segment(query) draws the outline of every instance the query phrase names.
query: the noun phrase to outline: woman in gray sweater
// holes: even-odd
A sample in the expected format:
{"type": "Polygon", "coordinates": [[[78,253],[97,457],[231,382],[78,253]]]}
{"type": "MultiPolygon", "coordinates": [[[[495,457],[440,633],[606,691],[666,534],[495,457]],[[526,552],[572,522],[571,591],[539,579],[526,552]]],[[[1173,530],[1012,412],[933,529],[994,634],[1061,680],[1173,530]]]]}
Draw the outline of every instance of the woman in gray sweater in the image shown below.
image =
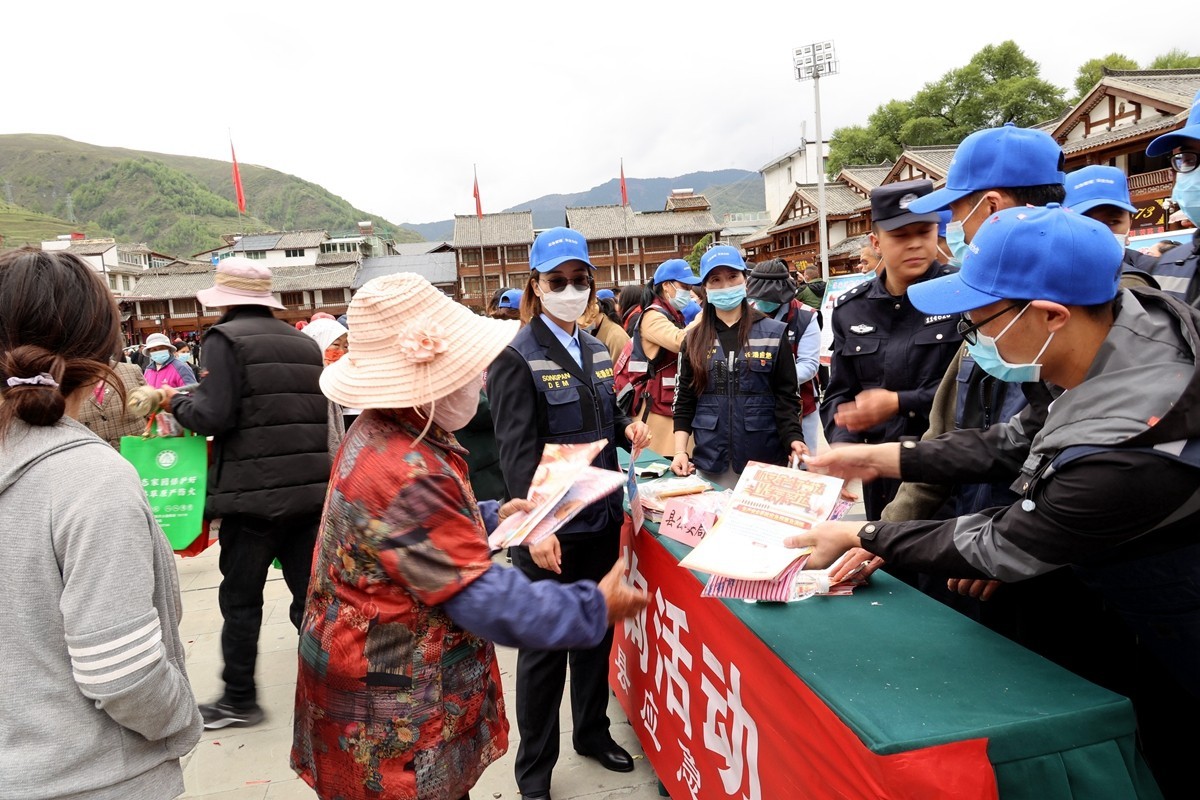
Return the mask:
{"type": "Polygon", "coordinates": [[[0,617],[0,638],[6,654],[0,661],[0,799],[153,800],[177,797],[184,789],[179,759],[199,741],[202,723],[184,669],[184,653],[177,629],[181,606],[172,552],[151,512],[136,472],[111,447],[73,418],[99,380],[122,386],[109,367],[109,357],[120,344],[117,307],[97,275],[74,254],[23,249],[0,254],[0,521],[0,557],[9,607],[0,617]]]}

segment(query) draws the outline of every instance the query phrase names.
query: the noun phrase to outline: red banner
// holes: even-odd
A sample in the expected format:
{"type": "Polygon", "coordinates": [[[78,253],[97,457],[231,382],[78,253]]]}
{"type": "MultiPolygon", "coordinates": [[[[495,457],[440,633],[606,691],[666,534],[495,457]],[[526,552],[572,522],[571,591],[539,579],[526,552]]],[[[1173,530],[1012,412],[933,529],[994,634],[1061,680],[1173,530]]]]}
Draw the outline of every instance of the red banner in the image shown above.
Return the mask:
{"type": "Polygon", "coordinates": [[[617,628],[609,680],[658,777],[674,800],[713,798],[813,800],[926,800],[932,797],[953,797],[959,800],[997,800],[998,792],[985,740],[976,739],[883,756],[872,753],[849,727],[720,601],[700,597],[701,584],[652,536],[644,532],[630,540],[631,527],[627,519],[622,548],[632,584],[647,591],[651,602],[638,618],[617,628]]]}
{"type": "Polygon", "coordinates": [[[232,142],[231,142],[232,176],[239,213],[246,213],[246,202],[242,182],[240,176],[240,172],[232,142]]]}
{"type": "Polygon", "coordinates": [[[623,171],[623,158],[620,167],[620,183],[621,205],[626,207],[629,203],[625,178],[623,171]]]}

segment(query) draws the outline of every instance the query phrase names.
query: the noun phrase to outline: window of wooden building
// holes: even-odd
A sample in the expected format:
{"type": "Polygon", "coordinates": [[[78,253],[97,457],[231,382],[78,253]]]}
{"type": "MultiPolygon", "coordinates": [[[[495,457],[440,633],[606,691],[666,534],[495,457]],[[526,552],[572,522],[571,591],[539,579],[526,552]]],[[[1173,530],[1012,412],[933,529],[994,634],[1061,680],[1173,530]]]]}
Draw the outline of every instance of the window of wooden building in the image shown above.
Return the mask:
{"type": "Polygon", "coordinates": [[[171,301],[172,313],[175,316],[191,316],[199,314],[197,300],[190,298],[179,298],[171,301]]]}
{"type": "Polygon", "coordinates": [[[593,256],[602,255],[606,256],[612,253],[611,241],[606,239],[601,240],[591,240],[587,243],[589,255],[593,256]]]}
{"type": "Polygon", "coordinates": [[[290,292],[280,292],[280,301],[286,308],[299,308],[305,306],[304,292],[300,291],[294,291],[290,292]]]}
{"type": "Polygon", "coordinates": [[[647,237],[644,241],[644,248],[646,252],[672,252],[676,250],[676,244],[674,236],[656,236],[654,237],[647,237]]]}
{"type": "Polygon", "coordinates": [[[870,232],[870,224],[866,217],[858,217],[847,220],[847,236],[850,237],[861,235],[870,232]]]}
{"type": "Polygon", "coordinates": [[[139,303],[139,312],[141,317],[160,316],[165,316],[169,314],[167,301],[163,300],[156,300],[152,301],[143,301],[139,303]]]}
{"type": "Polygon", "coordinates": [[[525,245],[509,245],[505,247],[505,259],[507,264],[527,264],[529,261],[529,248],[525,245]]]}

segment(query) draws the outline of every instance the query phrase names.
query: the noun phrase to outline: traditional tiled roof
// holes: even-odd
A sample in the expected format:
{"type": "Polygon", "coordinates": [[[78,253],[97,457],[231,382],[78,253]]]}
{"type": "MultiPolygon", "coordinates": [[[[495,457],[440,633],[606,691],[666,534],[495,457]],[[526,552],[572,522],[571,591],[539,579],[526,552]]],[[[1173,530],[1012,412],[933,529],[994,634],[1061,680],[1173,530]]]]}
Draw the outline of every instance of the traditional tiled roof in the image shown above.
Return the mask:
{"type": "Polygon", "coordinates": [[[1132,92],[1144,94],[1149,98],[1156,98],[1168,103],[1183,107],[1185,119],[1187,110],[1200,87],[1200,69],[1138,70],[1105,70],[1100,84],[1125,88],[1132,92]]]}
{"type": "Polygon", "coordinates": [[[699,195],[690,194],[686,195],[674,195],[668,196],[665,205],[664,210],[668,211],[691,210],[704,210],[711,209],[711,205],[704,195],[699,195]]]}
{"type": "Polygon", "coordinates": [[[919,167],[922,171],[931,176],[936,175],[935,183],[943,179],[947,173],[957,147],[956,145],[930,145],[928,146],[915,146],[905,147],[900,157],[889,174],[894,176],[904,161],[908,161],[919,167]]]}
{"type": "MultiPolygon", "coordinates": [[[[393,243],[393,249],[396,255],[407,256],[418,255],[437,252],[452,252],[452,248],[450,242],[440,241],[424,241],[419,242],[393,243]]],[[[364,262],[364,269],[366,265],[364,262]]]]}
{"type": "Polygon", "coordinates": [[[1128,139],[1151,137],[1167,132],[1178,126],[1175,117],[1159,117],[1151,120],[1143,121],[1123,126],[1114,130],[1091,135],[1079,140],[1071,141],[1062,144],[1062,148],[1065,155],[1069,156],[1091,149],[1109,146],[1128,139]]]}
{"type": "Polygon", "coordinates": [[[155,299],[168,299],[194,297],[197,291],[213,286],[215,269],[211,263],[194,261],[176,261],[166,265],[149,269],[142,273],[136,288],[139,296],[155,299]]]}
{"type": "Polygon", "coordinates": [[[317,254],[316,263],[319,266],[326,266],[341,265],[353,263],[358,264],[362,257],[359,252],[322,252],[317,254]]]}
{"type": "Polygon", "coordinates": [[[875,165],[844,165],[838,177],[839,180],[844,180],[857,186],[867,192],[882,184],[893,167],[893,162],[886,159],[879,164],[875,165]]]}
{"type": "Polygon", "coordinates": [[[356,291],[369,281],[382,276],[403,272],[411,272],[420,275],[436,285],[454,284],[457,280],[456,255],[452,252],[438,252],[366,258],[363,262],[352,287],[356,291]]]}
{"type": "Polygon", "coordinates": [[[581,234],[588,240],[618,239],[627,236],[636,237],[638,233],[637,215],[630,206],[619,205],[598,206],[571,208],[566,209],[567,225],[581,234]]]}
{"type": "Polygon", "coordinates": [[[325,230],[302,230],[283,233],[277,241],[274,249],[303,249],[317,247],[329,237],[325,230]]]}
{"type": "Polygon", "coordinates": [[[860,249],[870,243],[867,234],[863,234],[846,238],[836,245],[831,245],[828,252],[831,257],[852,254],[857,254],[860,249]]]}
{"type": "Polygon", "coordinates": [[[131,243],[123,244],[119,243],[117,246],[118,252],[124,252],[143,253],[148,254],[152,252],[146,243],[131,243]]]}
{"type": "Polygon", "coordinates": [[[264,251],[277,249],[277,244],[284,234],[277,232],[272,233],[256,234],[248,234],[243,236],[239,241],[234,244],[233,249],[236,252],[264,251]]]}
{"type": "Polygon", "coordinates": [[[646,212],[635,214],[636,225],[635,234],[643,237],[650,236],[716,233],[721,229],[709,209],[702,210],[646,212]]]}
{"type": "MultiPolygon", "coordinates": [[[[856,192],[850,187],[841,183],[827,183],[825,187],[826,216],[835,216],[852,215],[870,206],[869,200],[856,192]]],[[[797,190],[812,206],[817,207],[819,187],[815,184],[798,185],[797,190]]]]}
{"type": "Polygon", "coordinates": [[[81,256],[89,256],[100,255],[117,246],[115,240],[81,240],[83,241],[74,242],[66,249],[71,253],[81,256]]]}
{"type": "Polygon", "coordinates": [[[514,245],[531,245],[534,239],[532,215],[532,211],[519,211],[488,214],[480,218],[474,215],[455,215],[453,245],[457,250],[482,246],[488,247],[514,245]]]}
{"type": "Polygon", "coordinates": [[[328,267],[316,266],[285,266],[272,269],[272,283],[271,287],[273,292],[308,291],[323,289],[352,288],[360,265],[356,263],[328,267]]]}

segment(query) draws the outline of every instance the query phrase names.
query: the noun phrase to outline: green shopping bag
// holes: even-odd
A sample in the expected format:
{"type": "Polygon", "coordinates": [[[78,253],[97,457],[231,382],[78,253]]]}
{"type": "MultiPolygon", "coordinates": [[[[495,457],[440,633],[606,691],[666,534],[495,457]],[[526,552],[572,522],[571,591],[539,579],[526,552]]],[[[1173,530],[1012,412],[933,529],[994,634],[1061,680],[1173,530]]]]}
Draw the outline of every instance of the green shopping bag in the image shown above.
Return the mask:
{"type": "Polygon", "coordinates": [[[188,433],[182,436],[145,438],[129,436],[121,438],[120,452],[136,469],[153,513],[174,550],[182,550],[193,543],[203,531],[208,455],[207,438],[188,433]]]}

